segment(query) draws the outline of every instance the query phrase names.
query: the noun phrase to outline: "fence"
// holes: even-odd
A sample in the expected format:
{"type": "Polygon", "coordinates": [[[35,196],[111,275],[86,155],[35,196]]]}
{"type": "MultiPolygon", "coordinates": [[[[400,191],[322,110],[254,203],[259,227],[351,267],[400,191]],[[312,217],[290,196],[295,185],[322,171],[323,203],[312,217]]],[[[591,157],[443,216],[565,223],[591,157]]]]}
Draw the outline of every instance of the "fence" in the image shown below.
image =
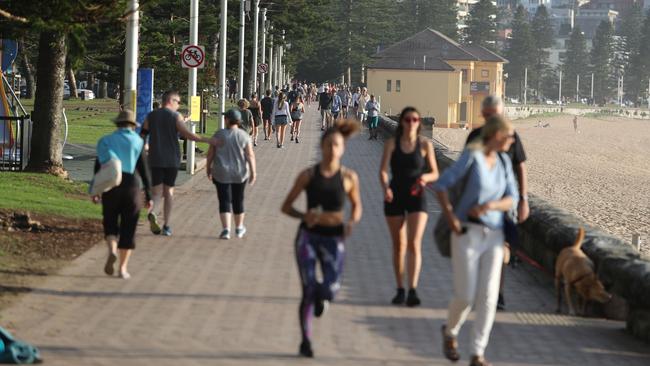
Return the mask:
{"type": "Polygon", "coordinates": [[[31,148],[32,122],[29,116],[14,117],[0,116],[0,171],[20,171],[24,170],[28,162],[31,148]]]}

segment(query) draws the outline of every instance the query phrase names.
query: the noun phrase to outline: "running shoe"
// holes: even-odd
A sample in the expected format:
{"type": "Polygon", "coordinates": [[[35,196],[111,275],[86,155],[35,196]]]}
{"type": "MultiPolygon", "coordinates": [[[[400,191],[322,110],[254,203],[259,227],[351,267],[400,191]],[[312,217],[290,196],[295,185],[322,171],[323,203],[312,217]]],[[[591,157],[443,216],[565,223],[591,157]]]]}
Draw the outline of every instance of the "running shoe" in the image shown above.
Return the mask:
{"type": "Polygon", "coordinates": [[[404,303],[405,299],[405,292],[404,288],[398,288],[396,294],[392,300],[391,303],[395,305],[400,305],[404,303]]]}
{"type": "Polygon", "coordinates": [[[237,238],[243,238],[247,231],[246,227],[245,226],[241,226],[236,228],[235,233],[237,238]]]}
{"type": "Polygon", "coordinates": [[[329,301],[327,300],[321,300],[319,299],[315,302],[314,307],[314,316],[316,317],[320,317],[326,312],[329,307],[329,301]]]}
{"type": "Polygon", "coordinates": [[[498,296],[497,309],[497,310],[501,311],[505,311],[506,309],[505,301],[504,298],[503,294],[500,293],[498,296]]]}
{"type": "Polygon", "coordinates": [[[162,229],[162,235],[165,236],[172,236],[172,232],[171,228],[167,225],[164,225],[162,229]]]}
{"type": "Polygon", "coordinates": [[[158,224],[156,215],[152,212],[148,214],[148,220],[150,224],[150,229],[153,234],[157,235],[161,234],[161,229],[159,224],[158,224]]]}
{"type": "Polygon", "coordinates": [[[295,139],[296,144],[297,143],[299,143],[299,139],[297,136],[295,139]]]}
{"type": "Polygon", "coordinates": [[[309,358],[313,358],[314,356],[313,351],[311,347],[311,343],[310,342],[305,340],[300,344],[300,348],[299,353],[301,356],[309,358]]]}
{"type": "Polygon", "coordinates": [[[229,240],[231,238],[230,234],[230,230],[228,229],[223,229],[219,237],[220,239],[225,240],[229,240]]]}
{"type": "Polygon", "coordinates": [[[417,294],[416,289],[412,288],[410,288],[408,293],[406,301],[406,305],[410,307],[415,307],[420,305],[421,304],[421,300],[419,298],[417,294]]]}
{"type": "Polygon", "coordinates": [[[125,280],[127,280],[131,278],[131,276],[128,272],[124,271],[120,271],[119,273],[119,277],[125,280]]]}
{"type": "Polygon", "coordinates": [[[107,275],[112,276],[114,273],[114,265],[117,260],[117,255],[114,253],[110,253],[107,259],[105,266],[104,271],[107,275]]]}

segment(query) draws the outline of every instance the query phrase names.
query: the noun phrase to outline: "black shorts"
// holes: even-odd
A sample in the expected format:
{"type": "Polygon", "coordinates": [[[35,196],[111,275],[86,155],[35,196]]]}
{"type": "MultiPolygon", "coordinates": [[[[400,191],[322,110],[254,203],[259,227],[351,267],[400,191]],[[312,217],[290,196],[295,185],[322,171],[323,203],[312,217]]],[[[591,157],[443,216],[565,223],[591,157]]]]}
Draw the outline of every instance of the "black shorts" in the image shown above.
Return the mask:
{"type": "Polygon", "coordinates": [[[152,167],[151,170],[152,186],[156,186],[162,184],[163,184],[169,187],[174,187],[178,172],[178,168],[172,168],[152,167]]]}
{"type": "Polygon", "coordinates": [[[418,196],[413,196],[408,192],[398,192],[397,190],[393,190],[394,194],[392,202],[384,202],[384,210],[385,216],[404,216],[411,213],[420,212],[427,212],[426,196],[426,192],[422,192],[422,194],[418,196]]]}

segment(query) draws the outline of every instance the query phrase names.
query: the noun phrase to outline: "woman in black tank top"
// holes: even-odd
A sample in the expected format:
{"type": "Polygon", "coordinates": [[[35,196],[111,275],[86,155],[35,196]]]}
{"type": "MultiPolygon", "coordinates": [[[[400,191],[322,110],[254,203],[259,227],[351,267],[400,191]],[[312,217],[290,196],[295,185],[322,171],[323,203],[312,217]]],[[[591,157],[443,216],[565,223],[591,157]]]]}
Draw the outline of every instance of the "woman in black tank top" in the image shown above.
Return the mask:
{"type": "Polygon", "coordinates": [[[439,177],[432,143],[419,136],[421,125],[419,112],[415,108],[407,107],[401,113],[395,137],[386,141],[380,169],[380,179],[384,192],[384,209],[393,244],[393,261],[394,271],[397,287],[397,293],[392,300],[393,304],[403,304],[405,301],[407,306],[420,306],[420,300],[416,292],[421,264],[421,243],[428,216],[424,188],[426,184],[433,182],[439,177]],[[409,255],[408,266],[408,281],[409,289],[407,297],[403,286],[404,268],[404,262],[407,251],[409,255]]]}
{"type": "Polygon", "coordinates": [[[310,334],[312,315],[321,316],[339,287],[339,280],[342,270],[344,251],[344,239],[360,220],[362,211],[357,173],[341,166],[341,158],[344,152],[345,139],[358,130],[357,122],[339,121],[325,132],[321,139],[322,160],[318,164],[303,171],[298,177],[282,206],[282,211],[286,214],[301,220],[295,244],[296,250],[296,257],[302,284],[302,298],[299,308],[299,313],[302,336],[299,353],[306,357],[313,357],[310,334]],[[307,195],[307,212],[298,210],[292,205],[303,190],[307,195]],[[344,204],[346,195],[351,204],[351,216],[346,224],[344,218],[344,204]],[[316,278],[316,261],[320,263],[323,282],[319,283],[316,278]]]}

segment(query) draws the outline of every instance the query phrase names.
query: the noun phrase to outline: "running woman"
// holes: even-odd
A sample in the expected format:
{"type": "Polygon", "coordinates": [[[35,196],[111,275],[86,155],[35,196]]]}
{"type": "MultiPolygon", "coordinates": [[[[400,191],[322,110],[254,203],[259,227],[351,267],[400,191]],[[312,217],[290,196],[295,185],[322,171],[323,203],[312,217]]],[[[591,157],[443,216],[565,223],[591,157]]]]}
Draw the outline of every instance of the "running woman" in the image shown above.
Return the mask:
{"type": "Polygon", "coordinates": [[[109,254],[104,269],[105,273],[111,277],[114,273],[114,264],[118,260],[117,253],[119,249],[119,276],[123,279],[129,279],[128,265],[129,259],[135,247],[134,237],[143,201],[139,181],[142,180],[145,193],[145,205],[148,209],[153,205],[150,180],[143,152],[144,140],[134,131],[136,124],[134,113],[129,110],[123,110],[114,121],[118,129],[114,132],[101,138],[97,145],[97,159],[95,163],[95,174],[100,168],[100,164],[104,164],[113,159],[117,159],[121,162],[122,172],[121,184],[100,195],[92,196],[93,203],[102,202],[103,223],[105,239],[109,248],[109,254]]]}
{"type": "Polygon", "coordinates": [[[262,113],[264,134],[264,140],[271,140],[272,132],[272,122],[271,115],[272,117],[273,107],[274,103],[271,97],[271,91],[269,88],[265,93],[265,97],[260,101],[262,113]]]}
{"type": "Polygon", "coordinates": [[[276,127],[277,145],[278,148],[284,148],[284,141],[286,133],[286,127],[289,122],[290,114],[289,104],[286,102],[286,98],[284,92],[279,92],[277,100],[274,104],[273,108],[272,117],[273,123],[276,127]]]}
{"type": "Polygon", "coordinates": [[[313,357],[311,342],[311,330],[312,316],[320,317],[340,287],[339,283],[343,268],[344,240],[361,218],[362,212],[358,177],[355,172],[341,165],[341,159],[344,153],[346,139],[358,130],[358,124],[344,120],[338,121],[324,132],[321,138],[322,161],[300,173],[282,206],[282,212],[301,221],[296,239],[296,257],[302,284],[302,299],[298,309],[302,336],[299,353],[305,357],[313,357]],[[303,212],[294,208],[293,204],[303,190],[307,194],[307,211],[303,212]],[[344,203],[346,195],[351,202],[351,215],[346,225],[344,218],[344,203]],[[317,260],[320,264],[323,282],[317,282],[316,267],[317,260]]]}
{"type": "Polygon", "coordinates": [[[305,113],[304,105],[302,96],[298,96],[296,100],[291,106],[291,117],[293,122],[291,128],[291,140],[295,140],[296,143],[299,143],[300,128],[304,113],[305,113]]]}
{"type": "Polygon", "coordinates": [[[396,305],[403,304],[406,300],[406,305],[411,307],[418,306],[421,302],[416,292],[421,266],[421,247],[422,237],[427,223],[426,196],[424,189],[426,184],[436,181],[438,173],[433,146],[430,141],[420,136],[421,124],[419,111],[412,107],[407,107],[401,112],[398,126],[394,137],[389,139],[385,143],[379,176],[384,192],[384,210],[393,244],[393,263],[397,292],[391,303],[396,305]],[[407,251],[409,255],[408,266],[408,280],[409,290],[406,298],[403,284],[404,270],[404,262],[407,251]],[[389,182],[389,166],[392,175],[389,182]]]}
{"type": "Polygon", "coordinates": [[[252,134],[253,146],[257,146],[257,139],[259,131],[259,127],[262,123],[262,114],[260,102],[257,97],[257,93],[252,93],[250,103],[248,110],[252,113],[253,118],[252,129],[252,134]]]}

